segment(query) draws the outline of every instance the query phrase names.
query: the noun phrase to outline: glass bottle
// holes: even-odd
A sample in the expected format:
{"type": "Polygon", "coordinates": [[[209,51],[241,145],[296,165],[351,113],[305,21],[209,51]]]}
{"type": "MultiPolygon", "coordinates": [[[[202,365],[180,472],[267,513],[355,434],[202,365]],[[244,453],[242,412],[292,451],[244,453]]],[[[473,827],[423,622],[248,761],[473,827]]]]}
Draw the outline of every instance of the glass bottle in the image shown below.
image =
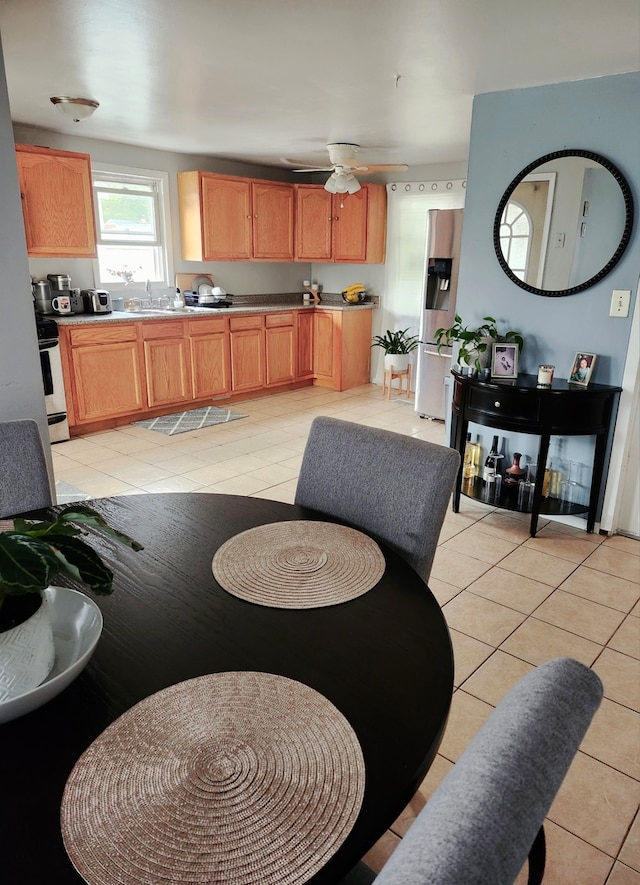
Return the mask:
{"type": "Polygon", "coordinates": [[[483,471],[483,480],[486,482],[493,482],[498,471],[499,460],[504,456],[498,451],[498,435],[494,435],[492,441],[491,448],[485,460],[483,471]]]}
{"type": "Polygon", "coordinates": [[[524,477],[526,472],[520,465],[520,461],[522,454],[514,451],[513,460],[513,464],[505,472],[505,483],[512,485],[518,484],[524,477]]]}

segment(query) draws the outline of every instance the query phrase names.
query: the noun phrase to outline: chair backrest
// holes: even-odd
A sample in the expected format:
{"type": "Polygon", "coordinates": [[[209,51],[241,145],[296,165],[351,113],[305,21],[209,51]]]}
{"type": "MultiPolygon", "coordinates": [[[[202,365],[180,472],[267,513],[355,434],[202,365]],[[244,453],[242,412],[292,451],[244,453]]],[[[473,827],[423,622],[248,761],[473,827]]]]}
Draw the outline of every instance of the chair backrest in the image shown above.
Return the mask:
{"type": "Polygon", "coordinates": [[[519,681],[501,701],[427,803],[375,881],[377,885],[512,885],[521,869],[602,698],[602,685],[596,673],[573,659],[561,658],[546,662],[519,681]]]}
{"type": "Polygon", "coordinates": [[[458,451],[409,436],[323,416],[313,420],[306,445],[295,496],[295,503],[332,515],[386,543],[407,560],[427,583],[440,532],[460,462],[458,451]]]}
{"type": "Polygon", "coordinates": [[[44,452],[38,426],[34,419],[20,419],[0,423],[0,518],[9,517],[25,511],[51,506],[53,502],[44,452]]]}

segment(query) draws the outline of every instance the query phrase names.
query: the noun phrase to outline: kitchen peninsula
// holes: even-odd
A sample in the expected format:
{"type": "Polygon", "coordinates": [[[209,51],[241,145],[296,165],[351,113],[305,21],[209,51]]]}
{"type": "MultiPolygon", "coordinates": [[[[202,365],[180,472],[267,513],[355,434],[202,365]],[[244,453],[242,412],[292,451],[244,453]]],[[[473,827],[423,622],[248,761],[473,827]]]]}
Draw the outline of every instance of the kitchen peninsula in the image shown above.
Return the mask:
{"type": "Polygon", "coordinates": [[[196,408],[203,405],[235,402],[247,398],[314,385],[341,391],[370,382],[372,304],[350,305],[329,302],[315,305],[272,303],[206,310],[115,312],[99,316],[82,314],[56,319],[60,329],[60,341],[69,426],[72,437],[170,413],[178,408],[196,408]]]}

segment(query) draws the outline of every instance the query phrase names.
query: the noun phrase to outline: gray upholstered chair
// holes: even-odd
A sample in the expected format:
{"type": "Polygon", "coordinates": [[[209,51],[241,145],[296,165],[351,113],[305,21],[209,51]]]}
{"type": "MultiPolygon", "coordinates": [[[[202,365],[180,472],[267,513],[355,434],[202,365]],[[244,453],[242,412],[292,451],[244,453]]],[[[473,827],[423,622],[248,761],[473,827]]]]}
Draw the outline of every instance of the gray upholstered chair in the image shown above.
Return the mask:
{"type": "Polygon", "coordinates": [[[19,419],[0,423],[0,518],[9,517],[21,512],[50,506],[53,502],[42,442],[36,421],[32,419],[19,419]]]}
{"type": "Polygon", "coordinates": [[[521,679],[502,700],[426,804],[377,878],[361,863],[340,885],[363,885],[374,880],[377,885],[512,885],[529,855],[529,884],[542,882],[545,856],[543,822],[602,698],[602,682],[592,670],[570,658],[558,658],[541,665],[521,679]]]}
{"type": "Polygon", "coordinates": [[[424,580],[428,581],[439,535],[460,462],[458,451],[408,436],[323,416],[313,420],[306,445],[295,496],[295,503],[332,515],[384,542],[405,558],[424,580]]]}

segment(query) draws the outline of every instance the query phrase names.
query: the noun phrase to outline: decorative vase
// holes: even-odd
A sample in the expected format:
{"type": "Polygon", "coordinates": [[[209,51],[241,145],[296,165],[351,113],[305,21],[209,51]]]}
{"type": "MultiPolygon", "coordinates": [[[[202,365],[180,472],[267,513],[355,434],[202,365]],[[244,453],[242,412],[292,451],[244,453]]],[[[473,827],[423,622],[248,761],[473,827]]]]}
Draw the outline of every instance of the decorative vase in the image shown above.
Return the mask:
{"type": "Polygon", "coordinates": [[[395,372],[402,372],[406,371],[410,361],[410,354],[385,354],[384,359],[384,365],[385,371],[389,371],[392,367],[395,372]]]}
{"type": "Polygon", "coordinates": [[[40,604],[36,611],[22,623],[0,633],[0,703],[17,697],[37,687],[46,679],[53,667],[55,656],[53,636],[48,599],[43,592],[40,604]]]}

